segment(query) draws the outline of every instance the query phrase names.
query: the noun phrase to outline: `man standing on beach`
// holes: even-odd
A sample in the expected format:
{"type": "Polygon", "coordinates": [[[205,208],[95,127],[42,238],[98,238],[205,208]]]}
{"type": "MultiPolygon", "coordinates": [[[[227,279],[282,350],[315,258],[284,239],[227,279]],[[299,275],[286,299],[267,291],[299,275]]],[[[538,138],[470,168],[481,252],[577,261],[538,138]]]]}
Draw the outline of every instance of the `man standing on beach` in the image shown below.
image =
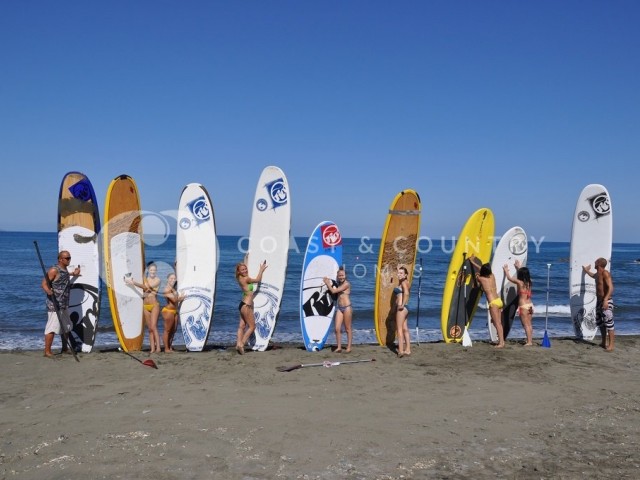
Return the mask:
{"type": "Polygon", "coordinates": [[[479,270],[479,272],[474,272],[475,279],[479,284],[485,294],[492,322],[496,330],[498,338],[498,342],[494,348],[505,348],[505,343],[502,322],[502,310],[504,306],[503,302],[497,292],[495,277],[491,270],[491,264],[487,263],[480,265],[479,260],[473,254],[469,256],[469,260],[475,270],[479,270]]]}
{"type": "Polygon", "coordinates": [[[606,270],[607,260],[601,257],[597,259],[594,263],[596,271],[592,273],[590,265],[584,265],[583,269],[586,274],[595,279],[597,303],[596,306],[596,315],[597,325],[599,326],[602,338],[601,346],[611,352],[614,348],[614,339],[615,335],[614,328],[613,309],[614,307],[612,297],[614,288],[610,272],[606,270]]]}
{"type": "MultiPolygon", "coordinates": [[[[68,310],[71,284],[70,278],[69,267],[71,256],[68,251],[61,251],[58,256],[58,263],[50,268],[47,273],[47,277],[42,279],[42,288],[47,295],[46,301],[48,317],[44,333],[44,356],[49,357],[54,357],[51,349],[55,334],[63,335],[71,330],[72,325],[68,310]],[[60,311],[56,313],[56,305],[52,299],[54,294],[60,311]],[[64,328],[64,332],[61,331],[61,322],[65,323],[64,328]]],[[[77,266],[70,275],[76,276],[80,276],[80,266],[77,266]]],[[[68,346],[63,340],[63,347],[63,353],[68,346]]]]}

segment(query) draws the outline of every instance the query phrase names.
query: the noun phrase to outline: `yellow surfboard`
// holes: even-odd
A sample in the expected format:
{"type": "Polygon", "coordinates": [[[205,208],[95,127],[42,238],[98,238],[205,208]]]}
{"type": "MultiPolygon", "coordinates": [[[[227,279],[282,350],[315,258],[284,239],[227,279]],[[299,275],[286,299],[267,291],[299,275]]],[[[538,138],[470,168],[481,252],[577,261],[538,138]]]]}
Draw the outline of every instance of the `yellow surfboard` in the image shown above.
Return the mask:
{"type": "Polygon", "coordinates": [[[482,208],[473,213],[469,218],[461,231],[452,254],[444,288],[442,300],[441,323],[442,332],[445,342],[461,342],[465,329],[469,328],[482,292],[480,288],[476,283],[474,275],[479,272],[468,258],[474,254],[478,262],[482,264],[490,262],[494,238],[494,217],[492,211],[487,208],[482,208]]]}
{"type": "Polygon", "coordinates": [[[105,203],[103,234],[103,241],[105,264],[105,277],[113,322],[120,344],[125,351],[138,351],[142,349],[144,334],[143,300],[138,290],[124,281],[126,277],[131,277],[137,283],[142,283],[144,272],[144,252],[142,236],[142,221],[138,191],[134,180],[126,174],[113,179],[108,188],[105,203]]]}
{"type": "Polygon", "coordinates": [[[393,297],[394,281],[397,287],[397,267],[402,266],[407,268],[409,275],[408,281],[410,289],[413,276],[420,227],[421,203],[419,195],[413,190],[407,189],[397,194],[390,206],[383,231],[376,273],[375,302],[374,307],[374,320],[377,339],[380,345],[392,345],[395,339],[395,320],[393,304],[393,297]]]}

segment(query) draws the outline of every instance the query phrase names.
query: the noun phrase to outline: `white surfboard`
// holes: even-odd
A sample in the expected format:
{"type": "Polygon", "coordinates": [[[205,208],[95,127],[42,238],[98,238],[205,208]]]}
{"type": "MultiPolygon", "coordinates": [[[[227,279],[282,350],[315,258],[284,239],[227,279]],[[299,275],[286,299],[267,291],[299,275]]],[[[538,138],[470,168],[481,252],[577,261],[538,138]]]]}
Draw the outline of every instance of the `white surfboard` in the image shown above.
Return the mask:
{"type": "Polygon", "coordinates": [[[583,189],[578,199],[573,219],[570,252],[570,309],[576,337],[591,341],[595,336],[598,329],[596,323],[596,301],[595,280],[583,272],[583,265],[591,265],[591,271],[595,271],[594,262],[601,257],[607,260],[607,270],[611,269],[610,265],[612,246],[612,206],[608,191],[604,186],[597,184],[590,184],[583,189]]]}
{"type": "Polygon", "coordinates": [[[176,271],[178,293],[184,298],[179,307],[179,319],[186,347],[190,351],[202,351],[206,343],[212,324],[215,299],[218,253],[218,248],[213,207],[208,193],[204,187],[197,183],[191,183],[184,187],[179,202],[176,241],[176,271]]]}
{"type": "MultiPolygon", "coordinates": [[[[502,315],[502,323],[505,340],[511,328],[518,306],[517,286],[512,282],[507,279],[504,273],[503,266],[508,263],[510,275],[515,278],[515,274],[514,261],[519,260],[522,267],[526,266],[527,259],[528,245],[527,237],[525,232],[520,226],[516,226],[509,229],[501,238],[495,250],[491,264],[491,268],[495,278],[497,290],[504,304],[502,315]]],[[[490,337],[493,342],[498,342],[497,332],[492,322],[489,310],[487,310],[487,318],[490,337]]]]}
{"type": "Polygon", "coordinates": [[[71,339],[76,348],[85,353],[91,352],[96,337],[101,297],[101,262],[99,247],[100,217],[95,193],[91,183],[85,175],[79,172],[70,172],[65,175],[61,184],[58,205],[58,251],[69,250],[71,257],[71,267],[80,266],[81,276],[71,278],[71,285],[69,301],[69,312],[73,325],[71,339]]]}
{"type": "Polygon", "coordinates": [[[301,326],[304,344],[307,351],[320,351],[324,346],[335,314],[336,308],[334,299],[323,280],[324,276],[335,280],[338,269],[342,263],[342,239],[339,229],[333,222],[323,221],[314,230],[308,241],[303,263],[300,291],[300,310],[301,326]]]}
{"type": "Polygon", "coordinates": [[[249,343],[253,350],[260,351],[266,350],[275,328],[283,294],[288,260],[291,219],[291,203],[288,183],[285,175],[279,167],[269,166],[263,170],[258,182],[253,205],[251,225],[249,238],[247,267],[250,275],[256,275],[262,262],[266,260],[267,268],[262,275],[262,281],[254,295],[254,314],[256,326],[255,334],[250,338],[249,343]]]}

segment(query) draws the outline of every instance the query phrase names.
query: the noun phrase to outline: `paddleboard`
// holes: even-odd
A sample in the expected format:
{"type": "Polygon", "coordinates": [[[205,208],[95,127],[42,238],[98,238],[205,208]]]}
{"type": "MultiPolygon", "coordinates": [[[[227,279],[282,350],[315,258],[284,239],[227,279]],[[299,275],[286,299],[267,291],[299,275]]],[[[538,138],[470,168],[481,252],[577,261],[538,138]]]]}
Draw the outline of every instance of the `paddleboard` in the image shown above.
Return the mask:
{"type": "Polygon", "coordinates": [[[71,267],[80,266],[81,276],[71,278],[71,284],[69,302],[69,311],[73,326],[70,336],[71,344],[78,350],[86,353],[91,352],[95,341],[99,316],[101,298],[99,241],[100,221],[99,211],[94,189],[89,179],[82,173],[73,171],[66,174],[61,183],[58,200],[58,251],[68,250],[71,256],[71,267]]]}
{"type": "Polygon", "coordinates": [[[141,350],[144,336],[143,300],[138,290],[125,282],[125,277],[132,277],[135,282],[142,283],[144,272],[144,249],[142,235],[142,221],[138,191],[135,181],[129,175],[121,175],[112,180],[108,188],[106,197],[103,230],[103,243],[105,262],[105,277],[113,323],[121,346],[127,352],[141,350]]]}
{"type": "Polygon", "coordinates": [[[583,272],[583,265],[590,264],[592,273],[595,271],[594,262],[601,257],[607,259],[607,265],[606,269],[610,271],[610,265],[612,246],[612,207],[609,193],[604,186],[597,184],[590,184],[585,187],[580,194],[577,202],[573,219],[570,249],[570,310],[576,336],[581,339],[592,340],[595,336],[598,330],[596,323],[596,293],[595,280],[583,272]]]}
{"type": "Polygon", "coordinates": [[[303,261],[300,294],[300,315],[302,332],[305,348],[309,351],[319,351],[324,347],[334,316],[336,309],[335,301],[323,280],[324,276],[335,280],[338,269],[342,264],[342,238],[339,230],[335,223],[328,221],[323,221],[314,230],[308,241],[303,261]]]}
{"type": "Polygon", "coordinates": [[[493,246],[494,224],[494,217],[492,211],[487,208],[481,208],[473,213],[469,218],[462,229],[451,257],[442,297],[441,326],[443,337],[446,343],[461,342],[464,332],[469,329],[482,292],[480,287],[475,281],[475,273],[479,273],[476,268],[468,259],[473,253],[481,265],[490,261],[493,246]]]}
{"type": "Polygon", "coordinates": [[[186,347],[190,351],[202,351],[206,343],[212,324],[215,297],[218,256],[218,249],[213,206],[207,190],[199,183],[191,183],[184,187],[179,200],[178,217],[178,227],[176,237],[176,271],[178,293],[184,298],[179,307],[179,319],[186,347]]]}
{"type": "MultiPolygon", "coordinates": [[[[500,239],[497,245],[490,265],[496,281],[497,292],[499,293],[504,305],[502,312],[502,322],[504,339],[506,339],[512,326],[514,318],[517,312],[519,301],[517,291],[517,285],[507,279],[502,266],[508,264],[510,275],[515,278],[516,274],[514,263],[517,259],[524,268],[526,265],[527,260],[528,244],[527,237],[525,232],[520,226],[514,226],[507,231],[500,239]]],[[[487,308],[487,318],[490,337],[493,342],[498,342],[497,332],[492,322],[489,310],[487,308]]]]}
{"type": "Polygon", "coordinates": [[[421,205],[420,198],[416,191],[408,189],[400,192],[395,196],[389,208],[382,234],[376,274],[374,309],[374,320],[377,339],[380,345],[393,345],[395,338],[395,320],[393,304],[394,299],[393,290],[397,283],[397,268],[404,265],[408,271],[408,285],[410,289],[412,282],[420,227],[421,205]]]}
{"type": "Polygon", "coordinates": [[[249,341],[252,350],[265,351],[274,332],[284,290],[288,256],[291,221],[291,205],[289,188],[286,176],[280,168],[268,165],[262,172],[258,181],[254,199],[249,237],[247,266],[250,275],[256,275],[262,262],[267,261],[267,269],[263,272],[262,281],[254,295],[254,313],[256,329],[249,341]]]}

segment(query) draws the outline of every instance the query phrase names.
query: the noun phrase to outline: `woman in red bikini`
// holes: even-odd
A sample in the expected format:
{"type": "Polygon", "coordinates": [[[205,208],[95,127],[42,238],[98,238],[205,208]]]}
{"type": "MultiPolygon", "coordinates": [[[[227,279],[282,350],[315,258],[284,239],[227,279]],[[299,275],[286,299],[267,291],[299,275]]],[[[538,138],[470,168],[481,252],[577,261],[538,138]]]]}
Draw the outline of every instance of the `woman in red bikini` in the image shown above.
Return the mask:
{"type": "Polygon", "coordinates": [[[511,277],[509,273],[509,268],[506,263],[503,267],[506,278],[511,282],[517,285],[519,300],[519,306],[518,311],[526,336],[526,341],[525,346],[532,346],[532,325],[533,305],[531,301],[532,287],[532,283],[528,267],[522,267],[520,261],[516,260],[514,263],[516,270],[516,278],[511,277]]]}

